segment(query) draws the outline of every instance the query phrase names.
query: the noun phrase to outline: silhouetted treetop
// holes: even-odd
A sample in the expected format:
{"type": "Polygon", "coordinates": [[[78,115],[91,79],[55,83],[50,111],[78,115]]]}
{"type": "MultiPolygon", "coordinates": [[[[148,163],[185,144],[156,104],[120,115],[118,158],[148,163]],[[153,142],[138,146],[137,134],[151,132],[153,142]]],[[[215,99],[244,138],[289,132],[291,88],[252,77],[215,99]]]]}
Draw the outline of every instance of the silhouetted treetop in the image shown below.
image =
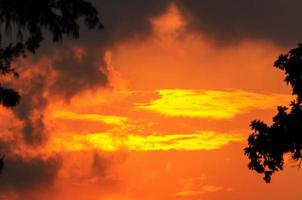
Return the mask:
{"type": "Polygon", "coordinates": [[[270,182],[272,174],[275,172],[283,169],[284,161],[284,155],[289,153],[293,159],[297,161],[302,159],[302,46],[300,43],[298,47],[291,50],[287,54],[281,55],[279,57],[275,62],[274,66],[284,72],[286,76],[285,81],[286,83],[291,85],[292,89],[292,94],[297,98],[292,101],[289,108],[282,106],[278,106],[278,113],[274,116],[272,125],[270,126],[263,122],[255,119],[250,125],[253,132],[251,134],[248,139],[248,146],[244,150],[250,161],[249,166],[248,164],[249,169],[254,170],[259,173],[264,174],[264,180],[268,183],[270,182]]]}
{"type": "Polygon", "coordinates": [[[302,97],[302,44],[298,44],[298,47],[293,49],[289,51],[289,53],[284,55],[280,55],[278,59],[275,63],[274,66],[280,69],[285,72],[286,77],[285,79],[286,83],[291,85],[293,90],[292,92],[295,96],[296,94],[298,98],[297,100],[301,101],[302,97]]]}
{"type": "MultiPolygon", "coordinates": [[[[43,40],[45,32],[49,33],[53,41],[57,42],[62,40],[63,35],[69,36],[75,38],[79,37],[79,31],[80,27],[79,20],[80,18],[84,19],[84,22],[87,27],[93,29],[100,29],[103,27],[98,17],[98,12],[92,4],[84,0],[0,0],[0,27],[1,31],[0,36],[0,74],[5,75],[12,74],[18,77],[18,73],[11,66],[12,61],[21,56],[26,56],[27,52],[35,53],[43,40]]],[[[19,102],[20,96],[12,89],[4,89],[0,84],[0,104],[7,106],[14,106],[19,102]]]]}

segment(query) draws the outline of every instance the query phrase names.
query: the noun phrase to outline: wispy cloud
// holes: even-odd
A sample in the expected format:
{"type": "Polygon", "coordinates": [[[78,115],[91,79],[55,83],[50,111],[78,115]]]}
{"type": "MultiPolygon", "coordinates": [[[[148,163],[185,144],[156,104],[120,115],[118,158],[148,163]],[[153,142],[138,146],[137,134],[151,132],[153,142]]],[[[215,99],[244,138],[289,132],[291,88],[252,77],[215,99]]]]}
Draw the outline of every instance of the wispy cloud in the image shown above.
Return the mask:
{"type": "Polygon", "coordinates": [[[264,94],[249,92],[238,90],[221,91],[215,90],[195,90],[173,89],[168,89],[166,90],[157,90],[161,98],[155,99],[148,103],[140,104],[135,105],[137,108],[156,112],[169,116],[197,117],[204,118],[225,119],[234,117],[237,115],[248,112],[252,109],[275,109],[275,107],[281,104],[287,104],[290,100],[290,95],[274,94],[264,94]]]}
{"type": "Polygon", "coordinates": [[[200,195],[207,193],[218,192],[223,190],[224,191],[228,191],[231,189],[224,189],[223,187],[211,185],[204,185],[206,186],[202,186],[199,190],[187,190],[178,192],[173,195],[183,197],[189,197],[193,196],[200,195]]]}
{"type": "Polygon", "coordinates": [[[52,117],[55,119],[75,120],[88,121],[92,121],[101,122],[112,125],[122,125],[127,122],[127,117],[117,116],[106,115],[96,114],[82,114],[73,112],[66,110],[57,110],[52,112],[52,117]]]}
{"type": "Polygon", "coordinates": [[[241,141],[243,140],[243,136],[239,134],[223,134],[212,132],[197,132],[199,133],[188,134],[166,135],[149,135],[145,136],[135,135],[130,134],[125,137],[119,137],[113,136],[109,133],[98,133],[83,135],[71,135],[59,136],[53,139],[53,141],[49,144],[49,148],[55,151],[88,151],[92,150],[113,151],[123,150],[134,151],[150,151],[185,150],[189,151],[200,150],[210,150],[217,149],[231,142],[241,141]]]}
{"type": "Polygon", "coordinates": [[[174,196],[185,197],[192,197],[201,195],[209,193],[222,192],[229,192],[233,189],[229,188],[226,188],[221,186],[210,184],[207,183],[205,174],[199,177],[195,177],[187,179],[182,180],[183,185],[181,190],[173,194],[174,196]]]}

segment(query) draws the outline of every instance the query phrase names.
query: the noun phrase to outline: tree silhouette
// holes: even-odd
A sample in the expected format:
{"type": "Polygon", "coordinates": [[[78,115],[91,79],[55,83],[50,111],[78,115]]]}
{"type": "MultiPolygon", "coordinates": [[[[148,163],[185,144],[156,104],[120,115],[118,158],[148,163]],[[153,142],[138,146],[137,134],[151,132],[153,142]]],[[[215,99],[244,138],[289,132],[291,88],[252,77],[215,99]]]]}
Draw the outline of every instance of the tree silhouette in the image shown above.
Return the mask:
{"type": "MultiPolygon", "coordinates": [[[[16,59],[29,53],[35,53],[40,46],[45,34],[49,34],[52,38],[53,42],[61,42],[64,35],[75,38],[79,37],[80,24],[78,22],[80,18],[84,19],[84,22],[87,27],[91,29],[100,29],[103,27],[98,17],[97,9],[90,3],[85,0],[0,0],[0,72],[0,76],[12,75],[18,77],[19,75],[16,70],[12,67],[11,63],[16,59]]],[[[20,100],[20,96],[18,92],[13,89],[3,87],[0,83],[0,104],[6,107],[12,107],[17,105],[20,100]]],[[[2,169],[4,156],[0,157],[0,169],[2,169]]]]}
{"type": "Polygon", "coordinates": [[[302,44],[298,44],[298,47],[291,50],[286,54],[282,55],[275,61],[274,66],[284,72],[286,76],[284,81],[292,87],[292,93],[295,98],[290,104],[289,108],[282,106],[278,106],[278,113],[273,118],[273,122],[270,126],[263,122],[258,120],[252,121],[250,125],[252,132],[248,139],[248,145],[244,150],[250,161],[248,165],[249,169],[254,170],[258,173],[264,174],[264,179],[268,184],[271,180],[271,177],[274,172],[282,170],[284,163],[284,155],[288,153],[295,161],[302,160],[302,44]]]}

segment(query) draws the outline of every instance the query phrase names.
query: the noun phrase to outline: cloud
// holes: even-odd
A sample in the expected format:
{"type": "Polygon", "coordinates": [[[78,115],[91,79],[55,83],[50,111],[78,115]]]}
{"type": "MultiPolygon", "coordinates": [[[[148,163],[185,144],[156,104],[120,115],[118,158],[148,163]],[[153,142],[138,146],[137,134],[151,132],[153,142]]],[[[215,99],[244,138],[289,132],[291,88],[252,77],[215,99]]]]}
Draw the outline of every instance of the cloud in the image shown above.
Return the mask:
{"type": "Polygon", "coordinates": [[[194,197],[209,193],[224,192],[228,192],[232,190],[229,188],[225,188],[221,186],[215,185],[211,185],[206,183],[206,176],[204,175],[200,177],[195,177],[182,180],[180,181],[183,183],[182,190],[173,194],[174,196],[185,197],[194,197]]]}
{"type": "Polygon", "coordinates": [[[37,157],[25,158],[18,156],[14,155],[6,156],[5,161],[4,169],[0,179],[1,191],[3,193],[7,192],[12,190],[20,195],[38,190],[46,190],[52,186],[57,176],[58,172],[62,165],[62,158],[58,156],[54,156],[47,158],[37,157]]]}
{"type": "Polygon", "coordinates": [[[199,190],[187,190],[175,193],[174,195],[176,196],[183,197],[189,197],[201,195],[203,194],[216,192],[223,191],[229,191],[227,190],[229,189],[225,190],[224,189],[223,187],[211,185],[204,185],[206,186],[202,186],[199,190]]]}
{"type": "Polygon", "coordinates": [[[170,0],[160,0],[155,3],[150,1],[131,0],[126,2],[122,0],[114,0],[110,1],[104,0],[91,0],[97,7],[99,11],[101,20],[105,28],[102,35],[104,37],[96,37],[101,40],[107,42],[115,43],[129,39],[135,37],[147,37],[151,30],[152,30],[152,26],[149,21],[152,17],[157,16],[163,13],[167,9],[170,4],[170,0]]]}
{"type": "Polygon", "coordinates": [[[28,60],[21,60],[15,63],[16,66],[22,66],[20,73],[23,75],[17,81],[13,83],[17,89],[21,94],[22,98],[21,103],[13,109],[15,115],[18,119],[23,121],[22,132],[24,141],[29,145],[36,146],[42,144],[47,140],[47,136],[45,132],[44,115],[44,110],[47,105],[49,100],[46,94],[51,78],[52,71],[50,63],[48,59],[42,59],[36,62],[32,62],[28,60]]]}
{"type": "MultiPolygon", "coordinates": [[[[124,155],[105,152],[97,150],[92,151],[66,152],[60,152],[65,155],[64,157],[64,165],[60,172],[60,177],[58,177],[59,182],[65,183],[66,179],[70,183],[72,184],[67,186],[73,188],[71,191],[78,190],[80,189],[80,194],[83,195],[82,192],[92,187],[97,189],[101,193],[107,194],[106,189],[113,189],[119,186],[119,178],[116,173],[115,168],[119,164],[124,161],[124,155]]],[[[92,195],[93,198],[97,197],[92,195]]],[[[91,196],[88,193],[87,196],[91,196]]]]}
{"type": "Polygon", "coordinates": [[[301,39],[302,29],[299,20],[302,16],[301,12],[302,4],[300,0],[277,0],[279,1],[269,0],[264,1],[258,0],[251,1],[233,0],[206,0],[202,1],[188,0],[183,1],[179,0],[177,4],[184,14],[185,13],[190,16],[192,20],[190,26],[197,31],[203,32],[213,37],[217,40],[223,43],[235,42],[246,39],[254,39],[271,40],[280,45],[296,45],[301,39]]]}
{"type": "Polygon", "coordinates": [[[190,21],[190,27],[199,32],[203,32],[221,42],[235,42],[239,40],[250,39],[255,39],[272,40],[278,44],[283,45],[294,45],[300,41],[300,36],[302,32],[299,21],[302,15],[300,11],[302,4],[299,0],[278,0],[280,1],[268,0],[265,1],[257,0],[250,2],[239,0],[206,0],[202,1],[190,0],[159,0],[155,3],[151,1],[146,1],[142,2],[138,0],[132,0],[128,2],[121,0],[108,1],[104,0],[100,1],[92,0],[100,12],[100,15],[105,28],[104,34],[111,34],[111,40],[115,41],[128,39],[134,35],[149,35],[151,28],[148,20],[153,17],[159,15],[168,8],[171,3],[175,4],[180,10],[190,21]]]}
{"type": "Polygon", "coordinates": [[[126,141],[126,145],[129,150],[138,151],[144,151],[177,150],[184,150],[188,151],[197,150],[209,150],[218,149],[227,144],[231,142],[242,141],[243,139],[242,135],[236,134],[222,134],[211,132],[198,132],[200,133],[177,135],[150,135],[145,137],[130,135],[126,141]]]}
{"type": "Polygon", "coordinates": [[[227,119],[235,117],[237,115],[243,114],[253,109],[275,109],[278,105],[287,104],[291,98],[289,95],[272,94],[262,94],[237,90],[222,91],[214,90],[187,90],[172,89],[168,90],[158,90],[160,97],[151,101],[152,102],[136,105],[137,109],[142,109],[157,112],[164,115],[171,116],[190,117],[220,119],[227,119]]]}
{"type": "Polygon", "coordinates": [[[103,52],[94,48],[82,47],[78,47],[78,49],[82,49],[83,53],[79,60],[78,53],[71,50],[74,46],[68,46],[64,47],[70,50],[61,52],[61,49],[54,53],[61,56],[56,56],[52,61],[53,70],[55,71],[56,75],[55,80],[51,86],[50,90],[54,95],[61,96],[64,98],[69,98],[78,93],[84,90],[95,89],[99,87],[105,87],[108,83],[108,75],[100,70],[102,68],[106,68],[106,65],[103,60],[103,52]]]}
{"type": "Polygon", "coordinates": [[[115,137],[110,134],[112,133],[98,133],[82,135],[72,135],[58,136],[51,141],[48,148],[58,152],[79,151],[89,151],[93,150],[110,151],[108,152],[121,150],[134,151],[161,151],[174,150],[185,151],[208,150],[218,149],[231,142],[243,141],[243,136],[239,134],[227,134],[211,132],[198,132],[191,134],[179,134],[175,135],[171,134],[167,135],[157,135],[153,134],[144,136],[128,134],[124,138],[123,136],[115,137]]]}
{"type": "Polygon", "coordinates": [[[98,154],[99,153],[94,153],[93,158],[92,166],[91,171],[92,169],[92,175],[95,176],[95,175],[100,176],[105,176],[107,173],[108,168],[110,161],[107,157],[107,159],[104,157],[98,154]]]}
{"type": "Polygon", "coordinates": [[[51,117],[54,119],[76,120],[78,120],[82,121],[81,123],[83,123],[83,121],[90,121],[101,122],[111,125],[115,125],[120,126],[126,123],[128,118],[126,117],[119,116],[115,116],[96,114],[81,114],[73,112],[66,110],[55,110],[51,115],[51,117]]]}

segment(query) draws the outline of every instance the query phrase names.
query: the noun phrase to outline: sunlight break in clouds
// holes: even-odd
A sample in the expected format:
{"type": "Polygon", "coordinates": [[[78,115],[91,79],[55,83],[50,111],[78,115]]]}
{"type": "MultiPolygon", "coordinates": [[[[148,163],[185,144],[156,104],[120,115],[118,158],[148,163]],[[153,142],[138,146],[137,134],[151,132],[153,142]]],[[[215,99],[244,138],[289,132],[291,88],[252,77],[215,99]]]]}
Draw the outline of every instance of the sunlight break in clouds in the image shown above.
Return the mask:
{"type": "Polygon", "coordinates": [[[153,111],[169,116],[198,117],[204,118],[223,119],[231,118],[244,113],[252,109],[271,109],[276,107],[281,104],[287,104],[291,97],[288,95],[276,94],[268,95],[256,93],[237,90],[224,91],[212,90],[190,90],[170,89],[168,90],[157,90],[161,97],[145,104],[137,104],[137,108],[153,111]]]}
{"type": "Polygon", "coordinates": [[[110,151],[126,150],[131,151],[151,151],[184,150],[188,151],[201,150],[211,150],[218,149],[223,146],[231,142],[242,141],[244,136],[237,134],[220,134],[213,132],[197,132],[199,133],[189,134],[161,135],[150,135],[146,136],[132,135],[130,134],[126,137],[114,137],[110,136],[110,133],[99,133],[83,135],[71,135],[63,137],[56,137],[50,145],[50,148],[56,151],[89,151],[93,150],[110,151]]]}

